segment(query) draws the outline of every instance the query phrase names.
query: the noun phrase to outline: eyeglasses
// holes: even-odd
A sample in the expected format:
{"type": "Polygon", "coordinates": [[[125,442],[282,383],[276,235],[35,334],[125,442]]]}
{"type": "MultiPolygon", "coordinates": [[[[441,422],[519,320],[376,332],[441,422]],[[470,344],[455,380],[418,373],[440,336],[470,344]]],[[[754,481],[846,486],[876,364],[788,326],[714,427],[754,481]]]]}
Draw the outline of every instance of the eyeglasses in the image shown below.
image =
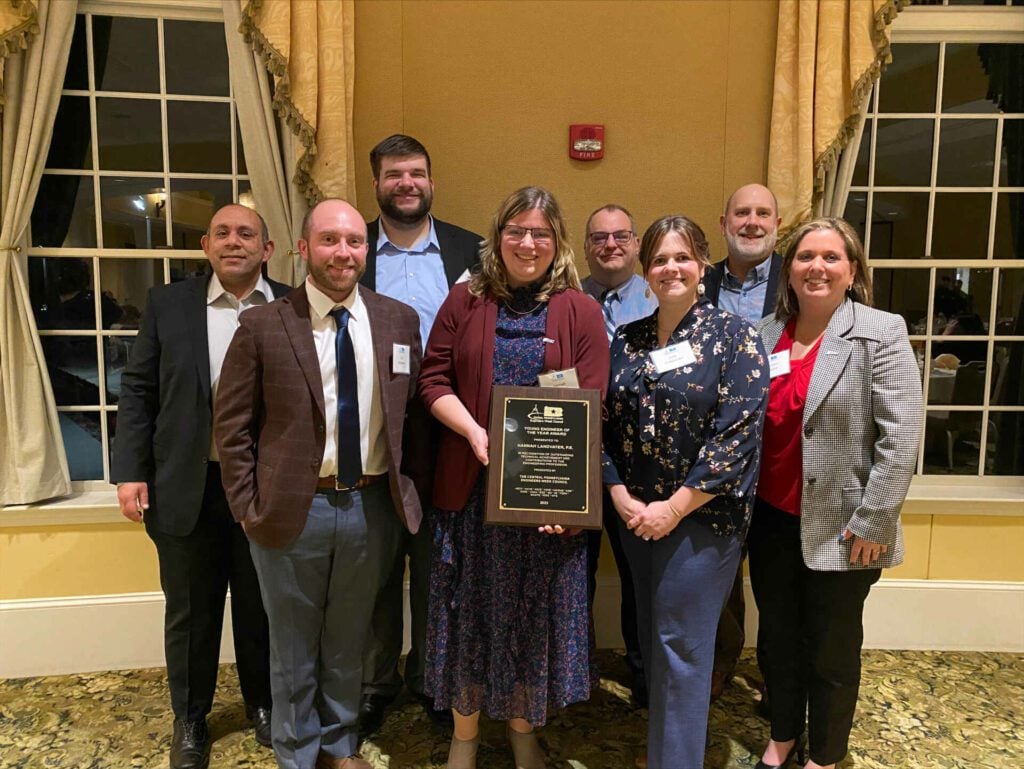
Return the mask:
{"type": "Polygon", "coordinates": [[[529,233],[534,243],[547,244],[553,241],[554,234],[550,229],[544,228],[529,228],[516,225],[507,224],[502,227],[502,231],[509,240],[515,242],[522,241],[529,233]]]}
{"type": "Polygon", "coordinates": [[[594,246],[602,246],[606,243],[609,236],[612,237],[617,245],[622,246],[627,245],[634,236],[633,230],[617,230],[619,231],[609,232],[598,231],[590,233],[587,237],[590,244],[594,246]]]}

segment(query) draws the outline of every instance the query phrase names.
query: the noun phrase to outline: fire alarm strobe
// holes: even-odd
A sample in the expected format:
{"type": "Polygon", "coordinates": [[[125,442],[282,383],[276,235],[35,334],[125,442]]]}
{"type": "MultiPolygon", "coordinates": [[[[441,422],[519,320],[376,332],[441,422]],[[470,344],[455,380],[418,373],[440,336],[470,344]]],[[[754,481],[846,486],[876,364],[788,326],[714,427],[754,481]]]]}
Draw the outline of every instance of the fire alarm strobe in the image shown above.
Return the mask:
{"type": "Polygon", "coordinates": [[[604,153],[604,126],[595,124],[572,124],[570,128],[570,138],[569,153],[571,158],[585,161],[601,159],[604,153]]]}

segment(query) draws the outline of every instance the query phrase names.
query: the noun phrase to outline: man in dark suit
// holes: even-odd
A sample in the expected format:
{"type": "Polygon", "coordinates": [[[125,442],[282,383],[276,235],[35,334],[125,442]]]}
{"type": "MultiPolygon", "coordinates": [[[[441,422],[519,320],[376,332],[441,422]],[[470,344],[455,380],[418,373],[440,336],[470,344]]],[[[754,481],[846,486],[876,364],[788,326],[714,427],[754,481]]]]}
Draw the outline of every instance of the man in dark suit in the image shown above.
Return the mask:
{"type": "MultiPolygon", "coordinates": [[[[383,140],[369,153],[380,217],[368,225],[367,269],[361,280],[362,285],[414,307],[419,317],[421,338],[425,347],[436,315],[451,286],[468,277],[469,269],[477,262],[481,236],[430,216],[434,188],[429,154],[423,145],[413,137],[397,134],[383,140]]],[[[436,710],[424,691],[425,641],[432,539],[428,526],[417,535],[405,534],[388,580],[381,591],[374,613],[371,638],[364,661],[364,680],[360,716],[362,733],[371,734],[381,726],[386,708],[395,700],[403,685],[398,666],[403,640],[403,585],[408,557],[410,578],[411,646],[405,665],[405,683],[435,723],[450,727],[452,718],[449,710],[436,710]]]]}
{"type": "MultiPolygon", "coordinates": [[[[706,295],[715,306],[741,316],[755,325],[764,317],[774,313],[782,257],[774,251],[780,219],[775,195],[764,185],[749,184],[737,189],[728,199],[719,223],[727,246],[727,258],[705,270],[704,282],[706,295]]],[[[721,615],[717,633],[711,692],[712,702],[719,697],[730,680],[745,642],[745,606],[741,561],[732,590],[721,615]]]]}
{"type": "Polygon", "coordinates": [[[269,644],[267,622],[246,538],[227,508],[212,433],[212,401],[218,387],[224,355],[243,311],[272,301],[291,289],[261,276],[262,267],[274,251],[263,220],[255,211],[233,204],[216,211],[201,242],[213,274],[151,289],[139,334],[122,377],[111,470],[123,516],[143,522],[157,549],[162,587],[165,597],[165,651],[174,720],[170,769],[202,769],[208,765],[210,745],[206,722],[215,691],[225,598],[230,584],[234,643],[240,683],[248,715],[255,723],[257,741],[270,746],[269,644]]]}
{"type": "Polygon", "coordinates": [[[305,218],[298,247],[310,271],[305,283],[278,302],[246,314],[224,360],[224,382],[217,396],[215,433],[222,462],[224,487],[232,512],[248,534],[270,621],[273,746],[281,769],[371,769],[358,754],[357,719],[362,677],[362,657],[377,591],[390,571],[403,530],[417,532],[422,514],[414,474],[403,461],[404,437],[415,432],[415,390],[421,355],[418,317],[411,308],[356,285],[367,261],[366,227],[355,208],[333,198],[316,205],[305,218]]]}

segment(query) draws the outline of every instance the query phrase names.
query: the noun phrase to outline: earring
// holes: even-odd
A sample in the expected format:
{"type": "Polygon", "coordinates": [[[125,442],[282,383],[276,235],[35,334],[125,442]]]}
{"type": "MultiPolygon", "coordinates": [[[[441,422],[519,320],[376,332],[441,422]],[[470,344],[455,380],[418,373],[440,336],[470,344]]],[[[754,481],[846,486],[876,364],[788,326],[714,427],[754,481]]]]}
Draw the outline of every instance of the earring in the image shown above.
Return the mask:
{"type": "Polygon", "coordinates": [[[646,299],[650,299],[651,295],[651,291],[649,285],[645,288],[645,290],[644,294],[646,299]]]}
{"type": "Polygon", "coordinates": [[[698,296],[703,297],[706,291],[705,286],[702,281],[698,283],[696,290],[698,296]]]}

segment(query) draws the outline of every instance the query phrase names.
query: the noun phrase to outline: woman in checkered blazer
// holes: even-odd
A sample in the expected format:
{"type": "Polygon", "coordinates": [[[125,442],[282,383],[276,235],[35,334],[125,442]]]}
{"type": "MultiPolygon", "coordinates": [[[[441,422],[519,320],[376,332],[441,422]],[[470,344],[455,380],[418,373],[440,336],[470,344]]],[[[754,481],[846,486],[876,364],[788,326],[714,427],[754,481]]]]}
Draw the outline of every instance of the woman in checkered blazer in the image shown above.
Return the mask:
{"type": "Polygon", "coordinates": [[[843,219],[817,219],[796,228],[784,257],[776,313],[760,323],[761,338],[770,355],[771,382],[757,500],[748,539],[752,585],[759,612],[772,735],[757,769],[785,766],[795,755],[802,763],[805,726],[809,734],[809,769],[834,766],[845,757],[859,688],[863,603],[884,568],[900,564],[904,556],[899,514],[915,468],[923,415],[920,375],[902,317],[871,308],[871,288],[859,237],[843,219]]]}

